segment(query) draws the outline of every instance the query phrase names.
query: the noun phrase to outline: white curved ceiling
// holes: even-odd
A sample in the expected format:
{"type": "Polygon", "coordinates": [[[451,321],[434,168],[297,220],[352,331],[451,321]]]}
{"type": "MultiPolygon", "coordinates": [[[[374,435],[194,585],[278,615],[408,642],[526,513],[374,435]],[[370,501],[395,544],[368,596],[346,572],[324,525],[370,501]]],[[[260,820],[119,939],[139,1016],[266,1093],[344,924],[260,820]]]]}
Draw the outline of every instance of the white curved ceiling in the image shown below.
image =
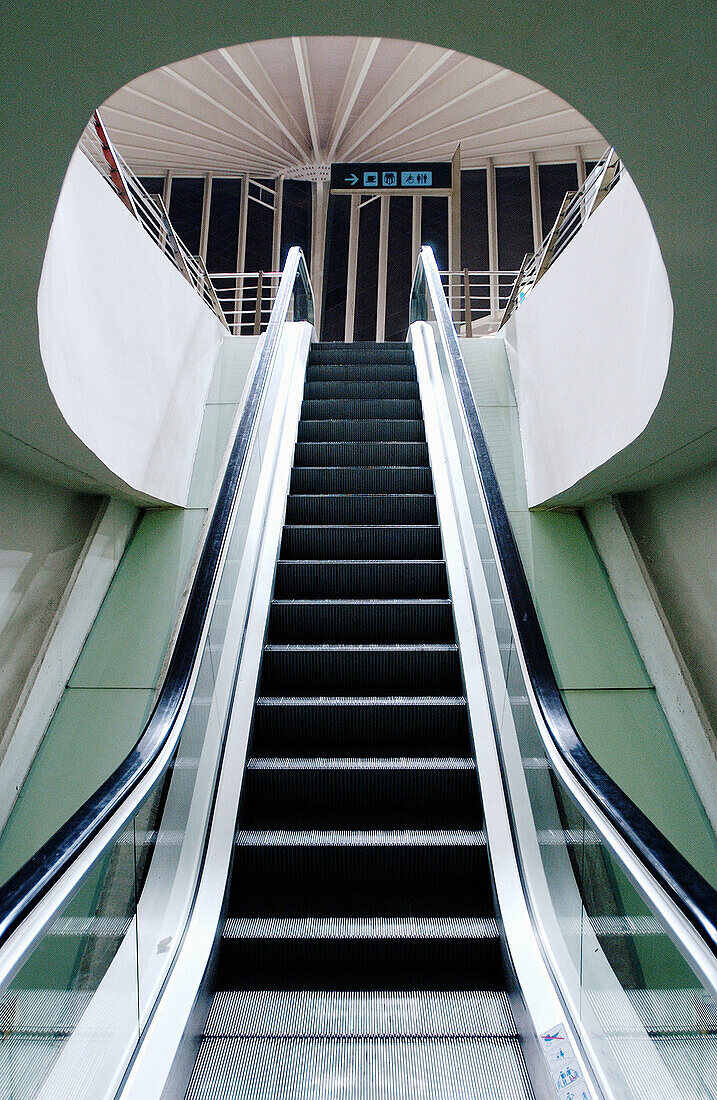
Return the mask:
{"type": "Polygon", "coordinates": [[[331,161],[449,159],[460,141],[463,168],[480,166],[489,155],[501,164],[526,163],[530,151],[541,161],[574,161],[579,144],[586,159],[597,159],[607,144],[595,128],[563,100],[527,78],[492,63],[433,46],[380,38],[309,37],[272,40],[220,49],[149,72],[119,90],[101,108],[109,131],[128,162],[140,175],[159,171],[232,173],[247,172],[257,176],[326,179],[331,161]]]}

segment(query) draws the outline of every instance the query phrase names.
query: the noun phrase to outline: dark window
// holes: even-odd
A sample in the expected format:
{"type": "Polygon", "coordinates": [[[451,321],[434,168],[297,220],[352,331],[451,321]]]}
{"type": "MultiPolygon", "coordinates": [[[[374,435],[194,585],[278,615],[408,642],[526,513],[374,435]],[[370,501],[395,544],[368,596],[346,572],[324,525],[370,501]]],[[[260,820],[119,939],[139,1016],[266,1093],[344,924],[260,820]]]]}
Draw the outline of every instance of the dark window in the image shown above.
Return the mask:
{"type": "Polygon", "coordinates": [[[421,243],[432,246],[437,265],[440,271],[448,270],[448,199],[444,197],[437,197],[425,196],[422,200],[421,233],[421,243]]]}
{"type": "Polygon", "coordinates": [[[543,238],[547,236],[554,223],[566,193],[570,191],[575,192],[578,185],[577,164],[547,165],[540,164],[538,168],[541,205],[541,215],[543,238]]]}
{"type": "Polygon", "coordinates": [[[408,196],[391,196],[389,210],[386,321],[386,340],[404,340],[408,325],[410,290],[412,281],[412,217],[413,199],[408,196]]]}
{"type": "Polygon", "coordinates": [[[350,195],[330,195],[328,208],[323,288],[322,339],[329,341],[343,340],[345,331],[346,285],[347,277],[350,212],[350,195]]]}
{"type": "Polygon", "coordinates": [[[199,254],[204,188],[205,180],[201,177],[182,178],[177,176],[171,180],[169,215],[174,229],[191,254],[195,256],[199,254]]]}
{"type": "Polygon", "coordinates": [[[283,268],[289,248],[293,246],[301,247],[308,266],[310,262],[312,219],[312,184],[308,181],[286,179],[283,186],[281,240],[280,255],[280,268],[283,268]]]}
{"type": "Polygon", "coordinates": [[[380,221],[380,199],[376,198],[369,201],[365,200],[360,210],[354,323],[354,339],[359,340],[375,341],[376,334],[378,271],[378,252],[380,221]]]}
{"type": "Polygon", "coordinates": [[[587,178],[596,166],[599,161],[585,161],[585,173],[587,178]]]}
{"type": "Polygon", "coordinates": [[[462,267],[471,270],[486,271],[489,267],[487,197],[486,172],[482,169],[461,172],[461,257],[462,267]]]}
{"type": "Polygon", "coordinates": [[[498,252],[499,270],[518,270],[525,254],[534,250],[532,219],[530,176],[529,167],[519,167],[504,167],[496,169],[496,195],[498,238],[498,252]]]}
{"type": "MultiPolygon", "coordinates": [[[[226,179],[214,178],[212,182],[209,217],[206,264],[209,272],[213,275],[236,272],[238,265],[238,241],[242,183],[241,179],[226,179]]],[[[214,284],[229,320],[233,322],[236,297],[237,284],[234,278],[227,279],[215,278],[214,284]]]]}
{"type": "Polygon", "coordinates": [[[247,216],[247,232],[244,270],[248,272],[269,272],[272,268],[274,184],[274,180],[250,180],[247,216]]]}
{"type": "Polygon", "coordinates": [[[214,178],[212,184],[207,245],[207,267],[210,273],[237,271],[238,241],[242,179],[224,179],[214,178]]]}
{"type": "Polygon", "coordinates": [[[165,178],[161,176],[157,177],[139,177],[139,181],[140,183],[150,195],[158,195],[163,196],[164,190],[165,178]]]}

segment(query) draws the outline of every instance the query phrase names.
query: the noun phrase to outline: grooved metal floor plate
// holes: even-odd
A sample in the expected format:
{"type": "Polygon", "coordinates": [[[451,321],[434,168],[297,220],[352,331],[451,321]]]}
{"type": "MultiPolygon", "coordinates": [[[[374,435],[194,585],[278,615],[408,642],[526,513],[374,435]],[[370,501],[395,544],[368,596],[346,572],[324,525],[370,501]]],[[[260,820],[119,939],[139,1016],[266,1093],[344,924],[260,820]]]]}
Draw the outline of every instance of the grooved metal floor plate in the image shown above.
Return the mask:
{"type": "Polygon", "coordinates": [[[353,1038],[344,1039],[282,1038],[206,1038],[202,1045],[186,1100],[222,1100],[239,1096],[248,1100],[401,1100],[478,1100],[483,1097],[498,1100],[530,1100],[533,1096],[516,1039],[504,1037],[458,1038],[353,1038]]]}

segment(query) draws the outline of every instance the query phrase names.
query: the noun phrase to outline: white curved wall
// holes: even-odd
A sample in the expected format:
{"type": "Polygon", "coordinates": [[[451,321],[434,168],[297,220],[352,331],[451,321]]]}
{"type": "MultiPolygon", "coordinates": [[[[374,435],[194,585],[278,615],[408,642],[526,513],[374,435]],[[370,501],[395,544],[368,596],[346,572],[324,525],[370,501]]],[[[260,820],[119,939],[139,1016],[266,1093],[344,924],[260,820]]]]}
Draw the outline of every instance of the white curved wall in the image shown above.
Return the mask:
{"type": "Polygon", "coordinates": [[[95,455],[130,487],[161,502],[185,505],[208,386],[225,331],[219,321],[148,236],[85,156],[77,151],[70,162],[50,232],[38,296],[40,347],[45,371],[55,400],[70,428],[95,455]]]}
{"type": "Polygon", "coordinates": [[[642,433],[658,404],[667,373],[672,335],[673,309],[667,274],[649,215],[631,178],[626,173],[519,307],[504,328],[520,416],[530,506],[544,503],[572,486],[620,452],[642,433]]]}

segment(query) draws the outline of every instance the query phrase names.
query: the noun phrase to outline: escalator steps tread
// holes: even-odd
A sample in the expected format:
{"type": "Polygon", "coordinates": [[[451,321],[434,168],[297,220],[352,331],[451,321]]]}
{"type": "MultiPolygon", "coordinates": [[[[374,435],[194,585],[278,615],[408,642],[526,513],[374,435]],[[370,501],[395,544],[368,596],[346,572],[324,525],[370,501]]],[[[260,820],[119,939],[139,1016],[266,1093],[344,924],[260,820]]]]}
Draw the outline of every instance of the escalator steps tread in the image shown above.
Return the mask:
{"type": "Polygon", "coordinates": [[[488,990],[449,992],[392,993],[388,992],[244,991],[222,990],[213,997],[205,1032],[210,1037],[255,1037],[396,1038],[404,1037],[445,1038],[484,1036],[514,1038],[517,1034],[505,991],[488,990]]]}
{"type": "Polygon", "coordinates": [[[333,1096],[340,1100],[389,1100],[430,1095],[460,1097],[498,1096],[507,1100],[529,1100],[533,1097],[504,986],[499,924],[494,913],[486,836],[416,372],[411,347],[405,344],[318,343],[310,353],[234,844],[233,869],[219,950],[215,993],[187,1099],[333,1096]]]}
{"type": "Polygon", "coordinates": [[[210,1038],[203,1041],[186,1100],[223,1100],[240,1096],[249,1100],[294,1100],[298,1097],[330,1097],[334,1100],[400,1100],[431,1096],[467,1100],[474,1097],[500,1097],[500,1100],[530,1100],[533,1095],[516,1037],[426,1038],[420,1035],[408,1037],[324,1037],[210,1038]]]}

